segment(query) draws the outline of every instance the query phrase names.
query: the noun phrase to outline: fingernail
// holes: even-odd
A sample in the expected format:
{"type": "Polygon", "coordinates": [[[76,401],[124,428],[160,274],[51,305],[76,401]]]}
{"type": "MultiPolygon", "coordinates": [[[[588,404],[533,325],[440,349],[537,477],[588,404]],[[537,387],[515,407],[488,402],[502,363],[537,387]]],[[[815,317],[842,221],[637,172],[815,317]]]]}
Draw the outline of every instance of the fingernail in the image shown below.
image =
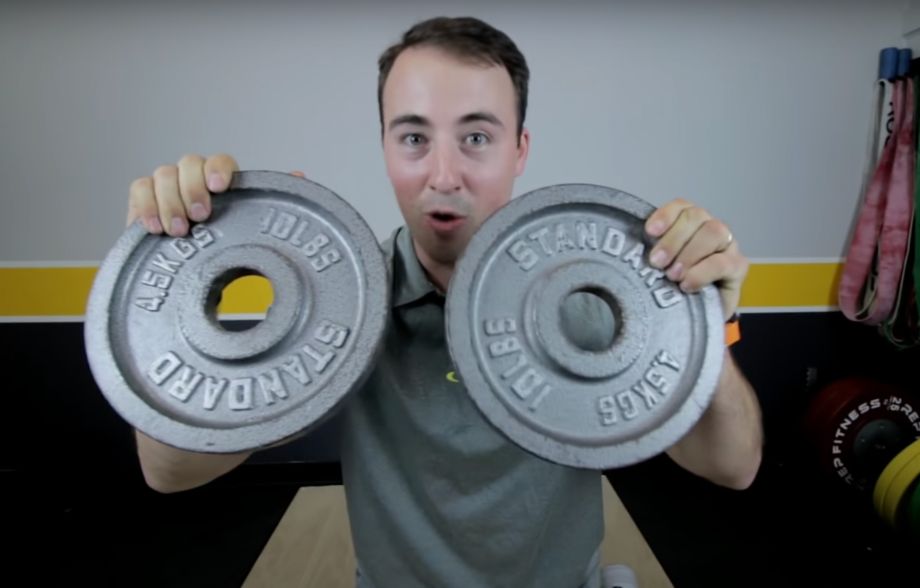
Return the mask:
{"type": "Polygon", "coordinates": [[[190,217],[195,221],[199,222],[205,220],[207,216],[207,211],[204,205],[200,203],[193,203],[190,209],[190,217]]]}
{"type": "Polygon", "coordinates": [[[186,233],[187,227],[185,220],[179,217],[173,217],[171,221],[171,230],[172,234],[177,235],[182,235],[186,233]]]}
{"type": "Polygon", "coordinates": [[[667,275],[671,280],[676,282],[681,279],[682,275],[683,265],[679,262],[675,262],[668,271],[667,275]]]}
{"type": "Polygon", "coordinates": [[[648,227],[647,232],[652,236],[659,236],[664,230],[664,223],[660,221],[656,221],[651,223],[648,227]]]}
{"type": "Polygon", "coordinates": [[[216,173],[212,173],[208,176],[207,183],[209,191],[214,192],[222,188],[223,184],[222,178],[220,174],[216,173]]]}
{"type": "Polygon", "coordinates": [[[661,268],[666,258],[666,254],[663,250],[659,249],[652,253],[650,260],[651,265],[658,268],[661,268]]]}
{"type": "Polygon", "coordinates": [[[158,234],[163,232],[163,228],[160,220],[156,217],[147,217],[144,222],[147,228],[150,233],[158,234]]]}

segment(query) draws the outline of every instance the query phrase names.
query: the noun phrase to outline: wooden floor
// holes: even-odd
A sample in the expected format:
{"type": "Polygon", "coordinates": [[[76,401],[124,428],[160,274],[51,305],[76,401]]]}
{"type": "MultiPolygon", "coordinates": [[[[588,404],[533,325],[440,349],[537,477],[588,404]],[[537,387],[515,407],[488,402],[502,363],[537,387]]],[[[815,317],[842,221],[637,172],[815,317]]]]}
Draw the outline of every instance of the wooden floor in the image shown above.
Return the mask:
{"type": "MultiPolygon", "coordinates": [[[[300,489],[252,569],[244,584],[244,588],[353,588],[355,580],[355,560],[342,485],[300,489]]],[[[605,539],[602,548],[602,565],[617,563],[629,565],[636,572],[641,588],[667,588],[673,586],[621,502],[605,479],[601,478],[604,490],[605,539]]]]}

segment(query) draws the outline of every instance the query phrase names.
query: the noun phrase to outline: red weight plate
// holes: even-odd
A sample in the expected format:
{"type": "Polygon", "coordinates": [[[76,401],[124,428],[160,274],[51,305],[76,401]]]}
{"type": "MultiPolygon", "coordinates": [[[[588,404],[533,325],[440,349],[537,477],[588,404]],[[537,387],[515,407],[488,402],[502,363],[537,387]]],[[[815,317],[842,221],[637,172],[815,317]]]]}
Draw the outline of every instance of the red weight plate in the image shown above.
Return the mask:
{"type": "Polygon", "coordinates": [[[860,378],[845,378],[832,383],[818,393],[807,421],[813,428],[810,433],[815,445],[820,463],[837,478],[861,491],[871,487],[887,463],[901,450],[920,436],[920,401],[902,390],[881,382],[860,378]]]}
{"type": "Polygon", "coordinates": [[[873,389],[873,383],[868,380],[859,378],[844,378],[830,383],[820,390],[816,395],[810,406],[806,424],[817,458],[829,471],[833,471],[831,464],[826,458],[828,454],[828,448],[833,447],[838,426],[845,432],[851,427],[852,423],[840,422],[841,416],[847,414],[850,405],[855,401],[864,397],[867,392],[873,389]]]}
{"type": "Polygon", "coordinates": [[[834,411],[835,401],[839,402],[840,395],[847,396],[852,386],[842,381],[837,381],[824,387],[817,392],[810,403],[803,420],[803,426],[807,437],[815,454],[816,459],[820,459],[823,454],[821,449],[824,445],[823,441],[826,435],[825,431],[828,415],[834,411]]]}

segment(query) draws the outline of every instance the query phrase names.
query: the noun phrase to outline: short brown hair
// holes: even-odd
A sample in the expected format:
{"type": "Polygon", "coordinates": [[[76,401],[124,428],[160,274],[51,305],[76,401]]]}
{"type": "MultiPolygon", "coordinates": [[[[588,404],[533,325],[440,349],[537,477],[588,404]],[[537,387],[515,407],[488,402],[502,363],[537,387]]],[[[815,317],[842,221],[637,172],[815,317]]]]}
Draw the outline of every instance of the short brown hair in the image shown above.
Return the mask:
{"type": "Polygon", "coordinates": [[[503,32],[478,19],[470,17],[437,17],[417,23],[405,32],[400,42],[386,49],[379,58],[378,95],[378,107],[382,133],[384,124],[382,100],[384,86],[392,66],[401,52],[413,46],[429,46],[439,48],[458,58],[478,63],[504,66],[509,73],[516,93],[518,121],[517,135],[519,141],[523,128],[527,105],[529,71],[525,58],[513,41],[503,32]]]}

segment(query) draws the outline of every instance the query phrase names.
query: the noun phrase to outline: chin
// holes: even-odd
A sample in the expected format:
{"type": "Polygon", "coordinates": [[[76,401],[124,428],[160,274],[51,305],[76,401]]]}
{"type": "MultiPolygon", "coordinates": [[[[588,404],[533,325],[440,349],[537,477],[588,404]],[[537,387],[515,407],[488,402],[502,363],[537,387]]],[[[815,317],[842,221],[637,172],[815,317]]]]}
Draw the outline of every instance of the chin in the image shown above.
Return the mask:
{"type": "Polygon", "coordinates": [[[444,264],[451,265],[459,259],[465,249],[468,242],[468,238],[447,240],[439,238],[436,235],[428,234],[419,242],[427,255],[434,261],[440,264],[444,264]]]}
{"type": "Polygon", "coordinates": [[[431,253],[431,257],[439,263],[447,265],[452,265],[456,263],[462,255],[466,244],[464,241],[463,245],[454,244],[437,246],[431,253]]]}

